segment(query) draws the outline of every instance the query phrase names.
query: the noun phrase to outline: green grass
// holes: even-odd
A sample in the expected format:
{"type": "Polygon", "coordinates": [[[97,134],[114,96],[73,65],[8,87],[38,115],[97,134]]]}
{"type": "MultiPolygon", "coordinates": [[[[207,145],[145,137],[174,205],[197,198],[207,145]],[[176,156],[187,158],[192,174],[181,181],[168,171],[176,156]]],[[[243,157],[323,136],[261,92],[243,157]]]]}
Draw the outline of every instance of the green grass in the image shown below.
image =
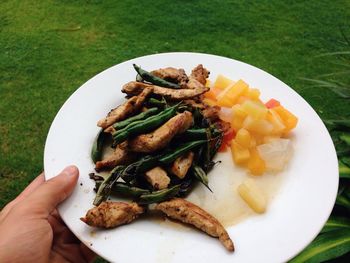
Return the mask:
{"type": "Polygon", "coordinates": [[[109,67],[125,60],[147,54],[175,51],[187,51],[211,53],[233,58],[249,63],[266,70],[291,86],[309,102],[323,118],[336,118],[349,116],[350,106],[327,89],[313,88],[311,83],[305,81],[300,78],[316,78],[321,75],[338,70],[339,66],[333,64],[330,58],[317,56],[323,53],[342,50],[345,48],[339,28],[343,28],[349,36],[350,1],[278,1],[203,1],[159,1],[102,1],[97,0],[85,1],[64,0],[59,1],[11,0],[2,0],[0,7],[0,208],[16,196],[43,168],[43,150],[47,132],[56,113],[70,94],[91,77],[109,67]]]}

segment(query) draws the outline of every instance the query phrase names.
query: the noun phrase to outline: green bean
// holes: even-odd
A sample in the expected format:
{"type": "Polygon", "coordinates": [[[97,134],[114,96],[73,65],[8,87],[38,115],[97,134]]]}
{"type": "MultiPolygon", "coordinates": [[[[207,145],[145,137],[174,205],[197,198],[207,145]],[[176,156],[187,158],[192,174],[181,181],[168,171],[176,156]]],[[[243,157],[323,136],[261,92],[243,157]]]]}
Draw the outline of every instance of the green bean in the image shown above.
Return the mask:
{"type": "Polygon", "coordinates": [[[116,166],[104,180],[100,186],[99,187],[94,200],[93,204],[96,206],[97,206],[104,201],[106,201],[109,196],[111,192],[112,187],[121,175],[122,172],[125,168],[125,166],[116,166]]]}
{"type": "MultiPolygon", "coordinates": [[[[150,191],[146,189],[144,189],[137,187],[129,186],[128,184],[121,182],[117,182],[112,186],[111,193],[111,194],[120,195],[124,196],[135,197],[135,198],[141,196],[142,194],[146,194],[150,193],[150,191]]],[[[99,180],[95,181],[95,186],[94,190],[97,192],[101,185],[103,181],[99,180]]]]}
{"type": "Polygon", "coordinates": [[[167,105],[166,101],[162,99],[162,101],[159,100],[154,98],[151,98],[147,100],[148,104],[153,105],[159,107],[165,108],[167,105]]]}
{"type": "Polygon", "coordinates": [[[160,162],[164,164],[168,164],[171,163],[177,159],[177,158],[186,153],[190,150],[202,144],[206,143],[206,140],[197,140],[199,141],[194,141],[186,143],[180,146],[172,152],[164,155],[160,158],[159,159],[160,162]]]}
{"type": "Polygon", "coordinates": [[[157,108],[151,108],[146,111],[132,117],[126,119],[122,121],[116,123],[112,126],[116,129],[119,130],[124,128],[133,122],[141,120],[143,120],[156,113],[158,113],[159,109],[157,108]]]}
{"type": "Polygon", "coordinates": [[[103,147],[104,142],[108,134],[103,131],[105,130],[101,129],[100,130],[94,140],[93,145],[91,151],[91,159],[92,159],[94,163],[101,160],[103,147]]]}
{"type": "Polygon", "coordinates": [[[205,186],[212,192],[212,191],[208,185],[208,179],[207,175],[203,169],[199,166],[195,164],[192,165],[192,170],[193,174],[198,181],[199,181],[205,186]]]}
{"type": "Polygon", "coordinates": [[[216,135],[214,146],[213,146],[210,154],[210,156],[211,154],[210,159],[213,159],[218,150],[223,142],[223,133],[221,132],[217,137],[216,135]]]}
{"type": "Polygon", "coordinates": [[[174,197],[179,193],[180,189],[180,185],[175,185],[173,187],[157,191],[147,194],[142,194],[139,199],[139,203],[144,204],[157,203],[174,197]]]}
{"type": "Polygon", "coordinates": [[[207,139],[207,132],[209,129],[211,133],[214,137],[220,134],[220,131],[216,128],[210,127],[212,128],[193,128],[186,130],[183,134],[179,135],[181,136],[181,138],[194,140],[197,139],[207,139]]]}
{"type": "Polygon", "coordinates": [[[185,179],[182,181],[181,182],[179,193],[179,196],[185,196],[189,193],[192,188],[193,184],[193,179],[191,178],[187,178],[189,179],[185,179]]]}
{"type": "Polygon", "coordinates": [[[144,80],[156,85],[169,88],[179,89],[180,87],[180,85],[165,80],[156,76],[155,76],[149,72],[144,70],[140,67],[135,64],[133,64],[133,66],[136,71],[141,77],[144,80]]]}
{"type": "Polygon", "coordinates": [[[121,176],[122,178],[125,182],[129,182],[133,180],[137,174],[139,174],[147,171],[154,167],[158,164],[159,155],[147,155],[142,158],[136,162],[133,163],[127,166],[124,170],[121,176]]]}
{"type": "Polygon", "coordinates": [[[113,185],[112,189],[112,193],[117,194],[134,197],[138,197],[142,195],[143,194],[148,194],[151,192],[148,190],[137,187],[133,187],[121,182],[117,182],[117,183],[113,185]]]}
{"type": "Polygon", "coordinates": [[[197,129],[193,128],[194,129],[189,129],[184,132],[183,135],[187,137],[185,138],[192,139],[206,139],[206,130],[205,128],[201,128],[197,129]]]}
{"type": "Polygon", "coordinates": [[[137,121],[130,124],[121,130],[117,131],[113,134],[114,144],[118,144],[126,140],[129,136],[133,136],[146,133],[151,131],[157,128],[163,124],[171,118],[176,115],[176,110],[177,112],[178,105],[173,106],[173,107],[166,109],[162,112],[156,115],[151,116],[144,120],[137,121]]]}
{"type": "Polygon", "coordinates": [[[143,78],[138,74],[136,76],[136,81],[139,82],[143,82],[143,78]]]}

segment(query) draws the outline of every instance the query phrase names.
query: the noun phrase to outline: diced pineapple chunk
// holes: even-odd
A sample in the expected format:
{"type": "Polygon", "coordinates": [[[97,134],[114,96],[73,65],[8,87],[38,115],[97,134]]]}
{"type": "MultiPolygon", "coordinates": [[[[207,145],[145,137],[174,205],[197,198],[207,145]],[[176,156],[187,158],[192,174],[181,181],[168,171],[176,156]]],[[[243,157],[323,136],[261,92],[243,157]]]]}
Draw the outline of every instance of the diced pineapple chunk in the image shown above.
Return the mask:
{"type": "Polygon", "coordinates": [[[220,98],[221,92],[217,97],[217,105],[223,107],[232,107],[232,103],[228,98],[224,97],[220,98]]]}
{"type": "Polygon", "coordinates": [[[238,186],[238,192],[242,199],[247,203],[249,207],[255,211],[257,213],[264,213],[266,210],[267,203],[266,198],[263,192],[262,191],[256,184],[253,179],[248,179],[238,186]]]}
{"type": "Polygon", "coordinates": [[[243,123],[243,127],[249,131],[255,133],[259,135],[268,135],[272,132],[273,128],[273,126],[271,123],[264,119],[255,119],[250,116],[249,116],[247,117],[246,117],[243,123]]]}
{"type": "Polygon", "coordinates": [[[241,105],[236,104],[236,106],[235,104],[232,108],[233,115],[235,119],[235,117],[240,117],[244,118],[248,115],[247,112],[244,111],[241,105]]]}
{"type": "Polygon", "coordinates": [[[213,87],[216,88],[223,90],[224,89],[233,83],[234,83],[234,81],[220,74],[221,75],[218,75],[214,83],[213,87]]]}
{"type": "Polygon", "coordinates": [[[233,140],[231,144],[231,151],[233,159],[236,164],[241,164],[248,160],[250,158],[250,154],[249,149],[243,147],[234,140],[233,140]]]}
{"type": "Polygon", "coordinates": [[[259,102],[250,100],[246,100],[242,105],[242,109],[249,115],[255,119],[264,119],[268,112],[268,110],[265,105],[259,102]]]}
{"type": "Polygon", "coordinates": [[[212,100],[216,101],[216,95],[212,90],[211,88],[210,90],[205,93],[204,92],[204,97],[212,100]]]}
{"type": "Polygon", "coordinates": [[[273,129],[272,133],[276,135],[280,135],[285,131],[286,127],[283,122],[281,118],[277,112],[273,109],[269,109],[266,120],[267,119],[273,126],[273,129]]]}
{"type": "Polygon", "coordinates": [[[232,112],[233,118],[231,122],[231,125],[234,130],[237,131],[241,128],[243,127],[243,123],[247,115],[247,113],[243,110],[241,106],[236,104],[232,108],[232,112]]]}
{"type": "Polygon", "coordinates": [[[241,129],[240,128],[236,134],[235,139],[236,142],[245,148],[249,148],[251,144],[251,136],[249,132],[246,129],[242,128],[241,129]]]}
{"type": "Polygon", "coordinates": [[[250,98],[246,96],[241,96],[237,99],[236,103],[238,104],[242,104],[246,101],[251,99],[250,98]]]}
{"type": "Polygon", "coordinates": [[[285,127],[284,133],[288,133],[291,130],[296,127],[298,120],[298,118],[282,106],[278,106],[273,108],[280,117],[282,120],[286,128],[285,127]]]}
{"type": "Polygon", "coordinates": [[[237,131],[243,127],[244,119],[245,118],[237,117],[233,117],[233,118],[231,122],[231,127],[236,131],[237,131]]]}
{"type": "Polygon", "coordinates": [[[260,96],[260,91],[258,89],[254,88],[250,88],[245,94],[245,96],[249,97],[251,100],[255,100],[258,101],[260,96]]]}
{"type": "Polygon", "coordinates": [[[250,153],[250,157],[247,163],[247,167],[251,173],[251,174],[256,175],[262,175],[266,170],[266,166],[264,161],[260,156],[256,148],[251,148],[250,153]]]}
{"type": "Polygon", "coordinates": [[[238,99],[248,88],[248,84],[243,81],[244,80],[240,80],[233,84],[232,84],[229,86],[222,92],[217,96],[218,103],[223,103],[220,101],[225,101],[224,104],[226,104],[226,100],[230,102],[230,106],[232,106],[236,103],[238,99]]]}

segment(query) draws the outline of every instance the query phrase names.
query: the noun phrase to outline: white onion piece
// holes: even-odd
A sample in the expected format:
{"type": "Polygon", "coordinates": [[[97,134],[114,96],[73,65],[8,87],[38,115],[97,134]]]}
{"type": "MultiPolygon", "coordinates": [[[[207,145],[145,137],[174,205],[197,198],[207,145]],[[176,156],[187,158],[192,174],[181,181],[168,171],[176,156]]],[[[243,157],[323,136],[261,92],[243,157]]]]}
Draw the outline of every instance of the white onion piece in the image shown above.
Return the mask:
{"type": "Polygon", "coordinates": [[[229,122],[231,122],[233,117],[232,109],[230,108],[225,107],[221,107],[221,109],[219,113],[219,118],[224,121],[229,122]]]}
{"type": "Polygon", "coordinates": [[[288,139],[273,139],[268,143],[257,146],[257,149],[261,157],[265,162],[267,170],[271,171],[276,172],[283,170],[285,166],[291,157],[293,150],[291,141],[288,139]]]}

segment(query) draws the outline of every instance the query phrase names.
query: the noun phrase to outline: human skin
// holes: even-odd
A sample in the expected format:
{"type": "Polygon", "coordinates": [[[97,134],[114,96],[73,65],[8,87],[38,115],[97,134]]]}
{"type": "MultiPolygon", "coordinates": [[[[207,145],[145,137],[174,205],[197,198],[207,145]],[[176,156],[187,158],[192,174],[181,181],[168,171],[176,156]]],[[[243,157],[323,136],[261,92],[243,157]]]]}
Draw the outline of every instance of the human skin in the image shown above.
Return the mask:
{"type": "Polygon", "coordinates": [[[95,257],[94,253],[91,251],[72,234],[60,218],[56,208],[59,204],[69,197],[73,190],[78,180],[79,174],[77,167],[73,166],[68,166],[57,176],[45,182],[44,174],[39,175],[20,195],[4,207],[0,213],[0,262],[91,262],[95,257]]]}

